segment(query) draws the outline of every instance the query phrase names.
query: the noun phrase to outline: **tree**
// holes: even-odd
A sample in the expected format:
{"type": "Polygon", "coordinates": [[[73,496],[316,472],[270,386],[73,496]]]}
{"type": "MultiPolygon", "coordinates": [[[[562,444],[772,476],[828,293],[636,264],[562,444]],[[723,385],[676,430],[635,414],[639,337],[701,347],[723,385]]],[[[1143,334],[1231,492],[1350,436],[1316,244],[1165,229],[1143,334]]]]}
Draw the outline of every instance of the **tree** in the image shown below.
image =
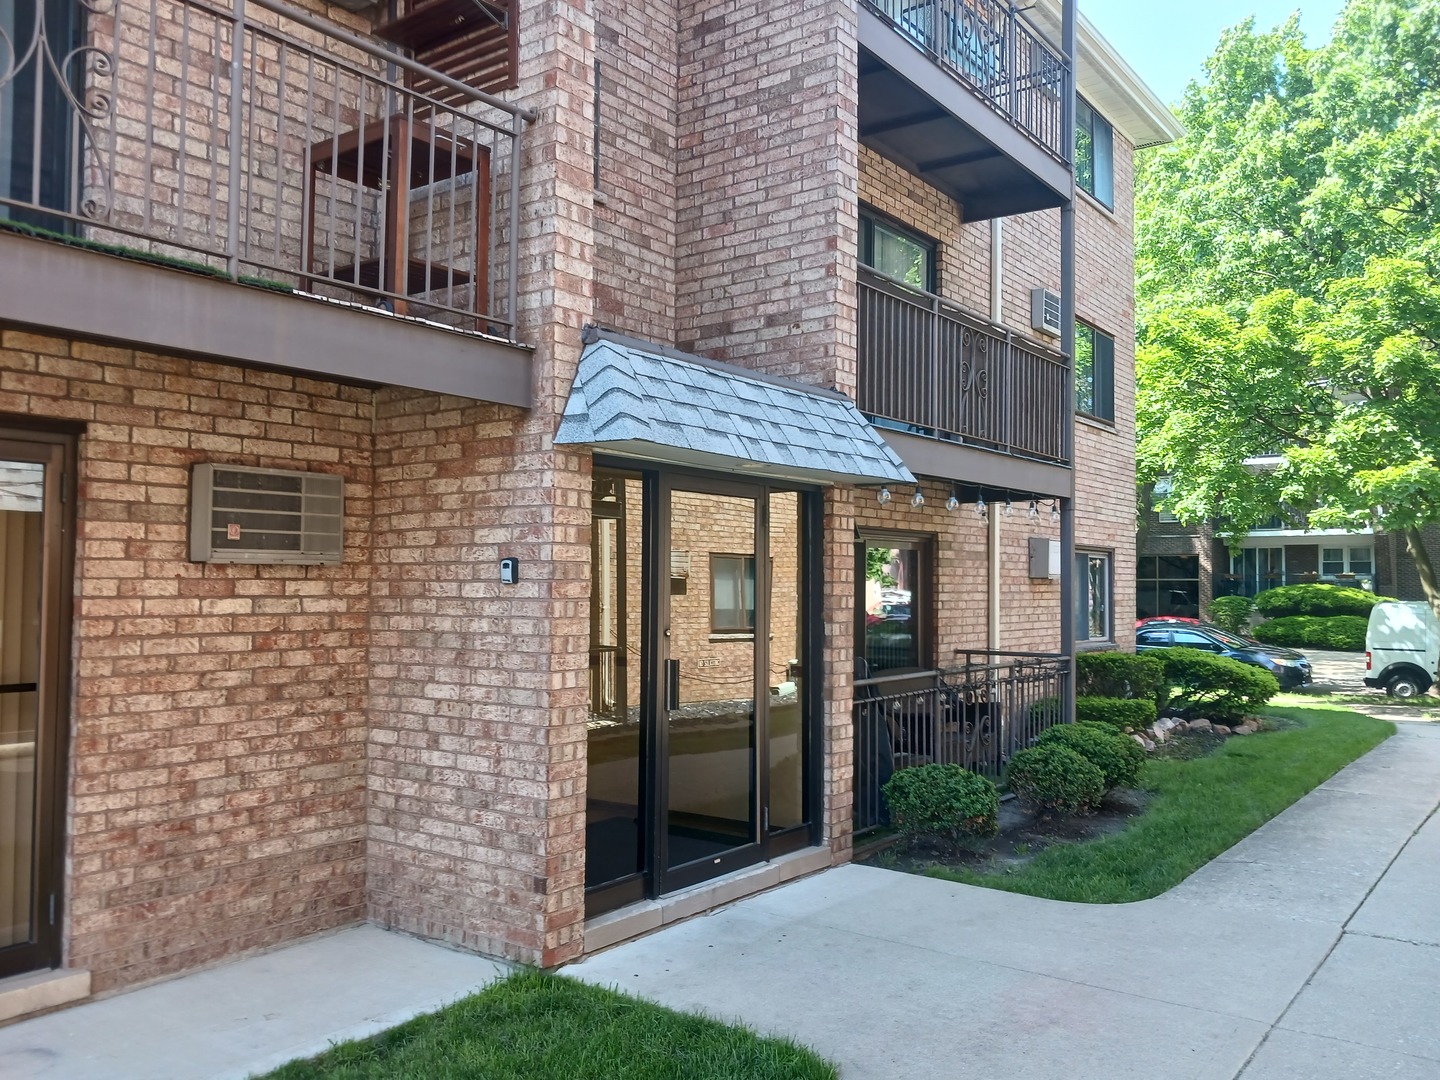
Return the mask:
{"type": "Polygon", "coordinates": [[[1187,136],[1144,157],[1137,177],[1138,421],[1141,478],[1172,477],[1174,494],[1165,503],[1184,522],[1221,518],[1236,537],[1277,513],[1308,513],[1316,527],[1377,526],[1403,534],[1433,608],[1440,614],[1440,586],[1419,529],[1440,519],[1440,77],[1440,0],[1350,0],[1325,47],[1306,49],[1295,18],[1265,34],[1248,22],[1226,32],[1206,67],[1206,81],[1189,86],[1179,111],[1187,136]]]}

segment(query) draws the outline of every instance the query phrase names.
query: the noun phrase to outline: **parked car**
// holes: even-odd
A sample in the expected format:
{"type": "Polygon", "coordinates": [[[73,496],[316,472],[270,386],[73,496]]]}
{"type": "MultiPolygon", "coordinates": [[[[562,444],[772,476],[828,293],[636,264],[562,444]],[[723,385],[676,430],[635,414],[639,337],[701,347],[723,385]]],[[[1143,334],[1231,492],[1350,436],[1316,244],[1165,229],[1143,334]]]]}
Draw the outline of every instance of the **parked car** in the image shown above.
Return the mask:
{"type": "Polygon", "coordinates": [[[1155,616],[1136,619],[1136,628],[1155,623],[1165,623],[1200,624],[1201,620],[1193,617],[1179,616],[1155,616]]]}
{"type": "Polygon", "coordinates": [[[1367,673],[1363,680],[1366,686],[1385,689],[1391,697],[1407,698],[1426,693],[1440,672],[1440,625],[1427,602],[1380,602],[1371,611],[1366,637],[1367,673]]]}
{"type": "Polygon", "coordinates": [[[1232,632],[1215,624],[1191,618],[1174,616],[1161,616],[1137,621],[1137,630],[1143,626],[1161,626],[1165,625],[1180,626],[1196,626],[1215,633],[1243,639],[1253,644],[1261,644],[1248,634],[1232,632]]]}
{"type": "Polygon", "coordinates": [[[1155,622],[1139,629],[1136,635],[1137,651],[1146,651],[1175,646],[1194,648],[1224,656],[1270,671],[1285,690],[1308,685],[1314,680],[1310,662],[1303,654],[1287,648],[1268,645],[1242,638],[1206,624],[1195,625],[1155,622]]]}

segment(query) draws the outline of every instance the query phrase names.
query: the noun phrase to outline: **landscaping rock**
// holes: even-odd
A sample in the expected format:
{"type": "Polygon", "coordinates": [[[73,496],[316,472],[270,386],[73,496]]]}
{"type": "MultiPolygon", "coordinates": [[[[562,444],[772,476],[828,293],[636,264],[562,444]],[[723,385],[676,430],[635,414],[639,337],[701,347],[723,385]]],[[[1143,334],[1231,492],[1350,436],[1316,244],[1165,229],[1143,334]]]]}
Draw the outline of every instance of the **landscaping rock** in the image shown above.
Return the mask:
{"type": "Polygon", "coordinates": [[[1148,752],[1152,752],[1156,749],[1156,745],[1153,741],[1141,734],[1132,734],[1132,738],[1148,752]]]}
{"type": "Polygon", "coordinates": [[[1250,735],[1255,733],[1259,730],[1259,726],[1254,720],[1247,720],[1233,729],[1233,734],[1240,735],[1250,735]]]}
{"type": "Polygon", "coordinates": [[[1213,731],[1213,726],[1209,720],[1203,719],[1197,719],[1189,722],[1186,729],[1191,733],[1209,733],[1213,731]]]}
{"type": "Polygon", "coordinates": [[[1227,737],[1234,733],[1229,727],[1219,723],[1212,724],[1211,734],[1222,737],[1227,737]]]}

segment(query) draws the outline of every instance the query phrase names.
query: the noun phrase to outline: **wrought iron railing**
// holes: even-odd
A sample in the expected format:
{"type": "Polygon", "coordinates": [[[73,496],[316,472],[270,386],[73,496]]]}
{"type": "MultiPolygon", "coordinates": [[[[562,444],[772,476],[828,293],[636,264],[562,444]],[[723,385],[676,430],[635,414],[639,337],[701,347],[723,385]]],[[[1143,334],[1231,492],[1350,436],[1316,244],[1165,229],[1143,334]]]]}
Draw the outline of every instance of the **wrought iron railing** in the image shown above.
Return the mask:
{"type": "Polygon", "coordinates": [[[1074,413],[1068,397],[1068,365],[1064,355],[985,320],[940,297],[912,287],[865,267],[861,269],[858,282],[859,330],[857,402],[861,411],[889,426],[932,437],[959,441],[1008,454],[1068,464],[1066,427],[1074,413]]]}
{"type": "Polygon", "coordinates": [[[520,142],[527,111],[472,89],[370,40],[272,0],[29,0],[9,26],[0,20],[0,224],[43,229],[135,257],[169,261],[230,277],[361,303],[515,338],[520,142]]]}
{"type": "Polygon", "coordinates": [[[1072,160],[1074,135],[1064,129],[1063,112],[1071,71],[1064,57],[1013,5],[1002,0],[865,0],[866,4],[1059,161],[1067,164],[1072,160]]]}
{"type": "Polygon", "coordinates": [[[1061,722],[1070,672],[1068,657],[1060,655],[957,650],[957,666],[937,670],[856,679],[854,694],[855,829],[858,833],[888,824],[889,816],[881,789],[896,769],[935,762],[960,765],[999,781],[1005,765],[1017,751],[1029,747],[1044,729],[1061,722]]]}

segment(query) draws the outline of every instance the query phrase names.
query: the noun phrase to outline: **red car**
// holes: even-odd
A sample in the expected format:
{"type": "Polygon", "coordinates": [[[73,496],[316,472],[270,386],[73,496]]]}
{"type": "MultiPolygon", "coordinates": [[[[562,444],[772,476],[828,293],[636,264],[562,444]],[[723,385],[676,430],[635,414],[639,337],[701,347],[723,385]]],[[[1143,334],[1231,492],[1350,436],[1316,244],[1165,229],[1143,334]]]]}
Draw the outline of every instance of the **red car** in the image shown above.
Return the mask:
{"type": "Polygon", "coordinates": [[[1149,617],[1137,619],[1135,624],[1137,629],[1145,625],[1155,623],[1182,623],[1195,625],[1203,622],[1200,619],[1191,617],[1173,616],[1159,616],[1157,617],[1149,617]]]}

